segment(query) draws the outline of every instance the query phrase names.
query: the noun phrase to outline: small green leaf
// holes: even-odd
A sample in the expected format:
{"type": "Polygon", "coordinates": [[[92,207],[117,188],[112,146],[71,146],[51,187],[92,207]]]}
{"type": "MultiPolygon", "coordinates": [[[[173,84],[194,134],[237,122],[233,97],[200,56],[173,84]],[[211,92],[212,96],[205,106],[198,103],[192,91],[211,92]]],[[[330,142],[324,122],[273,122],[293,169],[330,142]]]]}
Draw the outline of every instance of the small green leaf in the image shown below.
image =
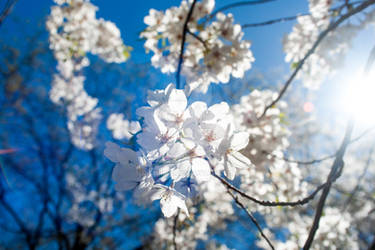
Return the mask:
{"type": "Polygon", "coordinates": [[[295,62],[291,64],[291,69],[296,69],[298,67],[299,63],[300,62],[295,62]]]}
{"type": "Polygon", "coordinates": [[[133,47],[124,45],[123,51],[123,55],[124,55],[126,61],[131,55],[130,53],[133,49],[133,47]]]}

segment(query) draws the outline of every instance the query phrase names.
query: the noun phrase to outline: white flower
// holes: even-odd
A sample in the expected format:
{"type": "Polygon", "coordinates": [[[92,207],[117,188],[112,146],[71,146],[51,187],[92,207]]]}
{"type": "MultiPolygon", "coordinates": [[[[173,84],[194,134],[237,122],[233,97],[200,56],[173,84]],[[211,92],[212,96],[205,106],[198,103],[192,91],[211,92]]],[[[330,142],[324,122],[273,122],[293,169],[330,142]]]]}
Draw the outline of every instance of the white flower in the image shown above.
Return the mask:
{"type": "Polygon", "coordinates": [[[113,170],[112,175],[112,179],[117,182],[115,187],[117,191],[121,191],[133,189],[139,185],[142,179],[146,172],[145,167],[146,163],[145,160],[132,150],[127,148],[121,148],[117,145],[107,141],[104,153],[106,157],[116,164],[113,170]]]}
{"type": "Polygon", "coordinates": [[[123,114],[113,113],[108,117],[107,122],[107,128],[111,130],[112,130],[113,136],[116,139],[129,139],[134,135],[141,130],[141,127],[138,121],[129,121],[124,119],[124,115],[123,114]]]}
{"type": "Polygon", "coordinates": [[[224,163],[225,174],[229,180],[233,180],[235,176],[236,172],[236,168],[242,169],[250,167],[251,161],[246,157],[239,152],[238,151],[246,147],[248,143],[249,139],[249,134],[246,132],[238,132],[229,137],[228,135],[224,138],[219,146],[218,153],[221,157],[222,155],[224,159],[223,165],[224,163]]]}
{"type": "Polygon", "coordinates": [[[173,188],[158,184],[154,185],[155,192],[152,197],[152,200],[156,200],[160,199],[160,203],[161,209],[165,217],[170,217],[176,214],[178,208],[182,209],[182,211],[189,215],[189,213],[185,203],[185,197],[174,189],[173,188]]]}

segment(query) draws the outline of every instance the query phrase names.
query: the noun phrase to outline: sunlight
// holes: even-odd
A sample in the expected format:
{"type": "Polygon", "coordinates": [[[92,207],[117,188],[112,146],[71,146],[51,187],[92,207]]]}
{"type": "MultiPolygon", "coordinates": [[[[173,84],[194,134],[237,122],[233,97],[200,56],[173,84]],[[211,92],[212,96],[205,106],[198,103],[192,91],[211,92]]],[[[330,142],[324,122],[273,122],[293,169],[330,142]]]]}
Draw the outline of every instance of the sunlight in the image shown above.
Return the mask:
{"type": "Polygon", "coordinates": [[[345,88],[341,100],[341,107],[343,107],[344,111],[355,119],[358,124],[366,126],[375,124],[375,117],[374,113],[375,103],[375,71],[370,71],[366,76],[361,72],[353,75],[354,77],[348,77],[348,83],[345,88]]]}

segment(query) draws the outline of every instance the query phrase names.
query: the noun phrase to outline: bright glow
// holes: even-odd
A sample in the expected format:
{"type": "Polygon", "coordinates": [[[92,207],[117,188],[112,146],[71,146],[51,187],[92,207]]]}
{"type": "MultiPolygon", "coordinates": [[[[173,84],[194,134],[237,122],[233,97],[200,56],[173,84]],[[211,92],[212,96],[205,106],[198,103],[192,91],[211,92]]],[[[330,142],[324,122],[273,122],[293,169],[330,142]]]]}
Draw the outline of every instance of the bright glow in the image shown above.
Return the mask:
{"type": "Polygon", "coordinates": [[[362,73],[355,74],[355,76],[350,79],[344,92],[344,96],[342,99],[342,106],[346,112],[350,115],[355,119],[356,123],[364,125],[371,125],[375,124],[375,72],[373,71],[366,75],[366,76],[362,73]]]}

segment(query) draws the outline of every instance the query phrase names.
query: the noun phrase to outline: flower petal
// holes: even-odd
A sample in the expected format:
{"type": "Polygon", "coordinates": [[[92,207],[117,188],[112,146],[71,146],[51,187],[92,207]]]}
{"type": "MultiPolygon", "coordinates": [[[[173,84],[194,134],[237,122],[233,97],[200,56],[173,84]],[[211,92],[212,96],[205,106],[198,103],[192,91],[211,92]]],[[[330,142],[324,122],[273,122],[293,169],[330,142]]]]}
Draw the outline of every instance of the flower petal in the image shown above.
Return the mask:
{"type": "Polygon", "coordinates": [[[238,151],[244,148],[248,145],[249,139],[249,134],[246,132],[238,132],[233,135],[231,139],[231,149],[235,150],[233,151],[238,151]]]}
{"type": "Polygon", "coordinates": [[[194,175],[198,181],[206,181],[209,179],[211,172],[210,166],[209,165],[207,161],[201,158],[194,158],[192,161],[192,171],[194,175]]]}

